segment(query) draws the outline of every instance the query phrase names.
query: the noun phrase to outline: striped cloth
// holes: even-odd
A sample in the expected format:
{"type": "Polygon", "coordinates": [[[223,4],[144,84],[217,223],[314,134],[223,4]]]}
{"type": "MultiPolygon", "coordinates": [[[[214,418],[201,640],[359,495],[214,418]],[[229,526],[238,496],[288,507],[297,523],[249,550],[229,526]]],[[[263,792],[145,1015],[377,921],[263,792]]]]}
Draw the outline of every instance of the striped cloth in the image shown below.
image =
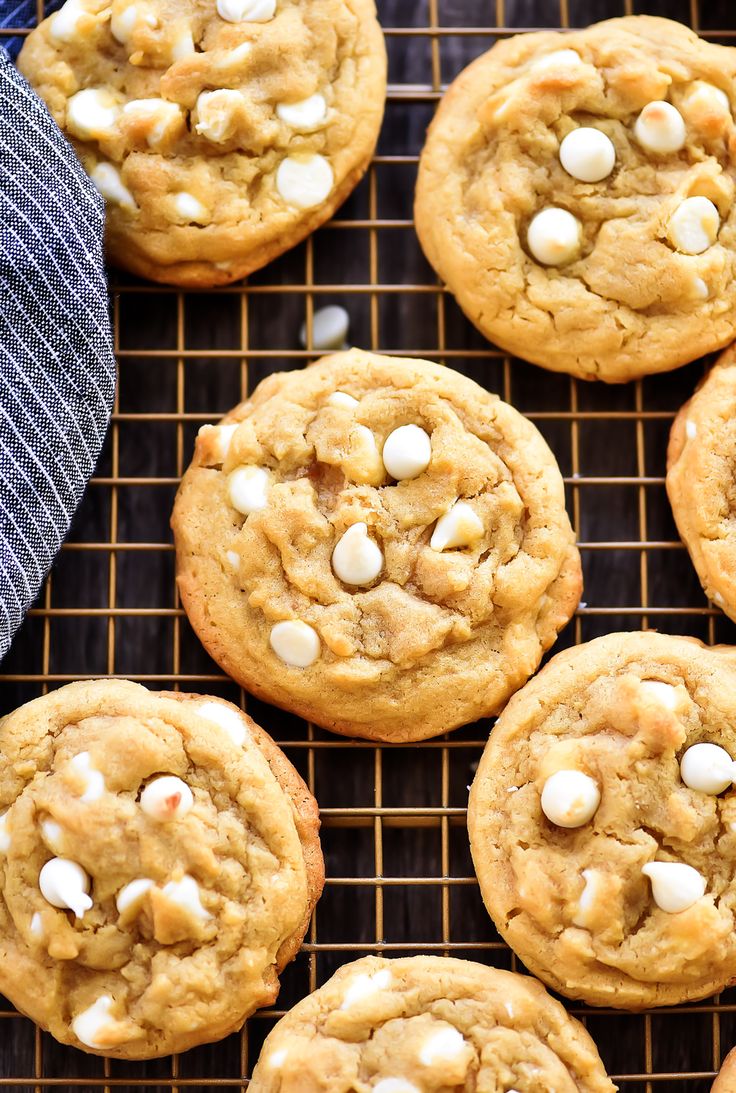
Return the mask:
{"type": "MultiPolygon", "coordinates": [[[[6,653],[14,634],[35,596],[66,534],[99,455],[111,413],[115,387],[115,370],[103,260],[104,203],[47,111],[0,48],[0,658],[6,653]]],[[[0,25],[21,26],[32,5],[0,0],[0,25]]]]}

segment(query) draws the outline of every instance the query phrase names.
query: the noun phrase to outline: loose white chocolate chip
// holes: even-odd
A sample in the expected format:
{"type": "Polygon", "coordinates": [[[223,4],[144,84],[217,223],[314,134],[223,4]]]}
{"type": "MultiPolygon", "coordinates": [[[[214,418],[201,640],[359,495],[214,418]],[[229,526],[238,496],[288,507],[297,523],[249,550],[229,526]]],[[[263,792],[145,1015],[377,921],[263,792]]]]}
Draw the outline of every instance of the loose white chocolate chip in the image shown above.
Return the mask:
{"type": "Polygon", "coordinates": [[[188,26],[181,31],[172,44],[171,53],[172,61],[177,61],[189,56],[195,52],[195,47],[191,30],[188,26]]]}
{"type": "Polygon", "coordinates": [[[667,231],[668,239],[677,250],[683,253],[693,255],[702,253],[715,243],[720,225],[720,218],[717,208],[708,198],[701,196],[693,196],[683,200],[670,218],[667,231]]]}
{"type": "Polygon", "coordinates": [[[430,540],[430,548],[439,552],[449,549],[468,547],[481,538],[484,532],[484,528],[481,520],[467,502],[457,501],[445,514],[438,519],[430,540]]]}
{"type": "Polygon", "coordinates": [[[183,127],[184,117],[182,107],[178,104],[158,98],[133,99],[123,106],[123,115],[138,121],[146,128],[146,143],[153,149],[158,148],[167,137],[174,134],[183,127]]]}
{"type": "Polygon", "coordinates": [[[527,233],[527,244],[532,255],[541,264],[551,266],[559,266],[571,261],[578,255],[581,247],[582,231],[581,225],[575,216],[563,209],[555,207],[549,207],[536,214],[529,225],[527,233]]]}
{"type": "Polygon", "coordinates": [[[119,891],[116,897],[116,906],[119,913],[121,914],[128,910],[135,909],[142,901],[145,895],[150,889],[154,887],[154,882],[146,878],[139,878],[130,882],[119,891]]]}
{"type": "Polygon", "coordinates": [[[679,702],[679,697],[674,686],[663,681],[657,680],[642,680],[641,685],[642,691],[651,698],[656,700],[670,710],[674,710],[677,706],[679,702]]]}
{"type": "Polygon", "coordinates": [[[693,289],[697,297],[701,299],[708,299],[710,292],[708,286],[704,280],[698,276],[693,279],[693,289]]]}
{"type": "Polygon", "coordinates": [[[359,405],[359,401],[352,396],[342,391],[336,391],[331,394],[326,401],[328,405],[349,409],[353,409],[359,405]]]}
{"type": "Polygon", "coordinates": [[[687,420],[685,426],[686,435],[688,439],[694,439],[697,434],[697,428],[695,422],[687,420]]]}
{"type": "Polygon", "coordinates": [[[541,796],[541,808],[547,818],[557,826],[569,829],[577,828],[587,823],[594,815],[600,803],[601,795],[598,785],[591,777],[577,770],[560,770],[550,776],[545,782],[541,796]]]}
{"type": "Polygon", "coordinates": [[[78,31],[78,22],[87,12],[80,0],[67,0],[63,7],[52,16],[49,25],[49,30],[51,37],[58,41],[66,43],[72,42],[76,38],[78,31]]]}
{"type": "Polygon", "coordinates": [[[193,795],[189,786],[179,777],[171,775],[166,775],[155,779],[146,786],[141,795],[140,802],[141,807],[145,814],[159,822],[170,822],[181,819],[188,814],[193,805],[193,795]]]}
{"type": "Polygon", "coordinates": [[[308,667],[316,661],[320,654],[320,640],[318,634],[312,627],[300,620],[288,620],[275,624],[271,631],[269,640],[272,649],[283,662],[292,667],[303,668],[308,667]]]}
{"type": "Polygon", "coordinates": [[[196,105],[198,119],[194,129],[197,133],[213,143],[221,143],[231,138],[235,130],[238,109],[243,106],[244,100],[241,91],[227,89],[219,89],[214,91],[202,92],[198,97],[196,105]]]}
{"type": "Polygon", "coordinates": [[[111,23],[111,32],[114,38],[121,44],[127,44],[135,30],[137,24],[139,20],[154,29],[158,24],[158,20],[152,12],[146,12],[141,16],[139,9],[135,3],[122,8],[118,5],[113,4],[111,23]]]}
{"type": "Polygon", "coordinates": [[[665,101],[653,101],[646,105],[638,117],[634,127],[634,137],[645,150],[658,154],[667,154],[677,152],[684,147],[686,140],[686,126],[681,114],[673,105],[665,101]]]}
{"type": "Polygon", "coordinates": [[[536,70],[544,69],[556,66],[567,67],[576,67],[583,63],[578,53],[571,49],[560,49],[546,55],[535,61],[531,67],[536,70]]]}
{"type": "Polygon", "coordinates": [[[559,152],[560,161],[566,172],[574,178],[587,183],[597,182],[607,177],[613,169],[616,157],[615,148],[609,137],[598,129],[589,127],[580,127],[571,131],[561,142],[559,152]]]}
{"type": "Polygon", "coordinates": [[[39,887],[44,898],[54,907],[72,910],[78,919],[82,919],[86,911],[94,905],[89,895],[89,878],[83,868],[76,862],[58,857],[50,860],[42,868],[39,875],[39,887]]]}
{"type": "Polygon", "coordinates": [[[691,789],[714,795],[721,793],[731,785],[736,775],[736,767],[730,755],[724,748],[712,743],[702,742],[689,747],[682,756],[680,767],[682,781],[691,789]]]}
{"type": "Polygon", "coordinates": [[[32,936],[38,940],[42,940],[44,936],[44,930],[41,915],[37,912],[33,913],[30,923],[30,932],[32,936]]]}
{"type": "Polygon", "coordinates": [[[431,1066],[449,1059],[454,1058],[461,1053],[465,1046],[465,1039],[458,1030],[452,1027],[448,1027],[440,1030],[433,1034],[423,1045],[419,1054],[419,1061],[426,1066],[431,1066]]]}
{"type": "Polygon", "coordinates": [[[251,465],[243,465],[232,471],[228,476],[227,484],[228,496],[233,507],[240,513],[246,516],[265,508],[267,501],[267,496],[269,485],[269,473],[263,468],[251,465]]]}
{"type": "Polygon", "coordinates": [[[11,838],[7,828],[8,814],[9,810],[7,810],[0,815],[0,853],[7,854],[10,848],[11,842],[11,838]]]}
{"type": "Polygon", "coordinates": [[[280,163],[276,173],[276,189],[284,201],[300,209],[312,208],[323,203],[331,192],[334,182],[333,170],[328,160],[316,153],[287,156],[280,163]]]}
{"type": "Polygon", "coordinates": [[[246,22],[264,22],[273,18],[276,10],[276,0],[217,0],[217,11],[221,18],[231,23],[246,22]]]}
{"type": "Polygon", "coordinates": [[[83,141],[94,140],[101,140],[113,134],[119,113],[119,107],[107,90],[96,88],[88,88],[80,91],[70,97],[67,102],[66,126],[70,133],[83,141]]]}
{"type": "Polygon", "coordinates": [[[84,787],[81,796],[81,800],[86,803],[98,800],[105,791],[105,783],[103,774],[93,767],[89,752],[82,752],[73,757],[68,764],[75,773],[84,787]]]}
{"type": "MultiPolygon", "coordinates": [[[[311,347],[319,350],[344,348],[349,328],[349,316],[347,311],[339,305],[329,305],[314,312],[312,323],[312,340],[311,347]]],[[[299,337],[300,343],[303,347],[307,348],[307,326],[306,321],[301,327],[299,337]]]]}
{"type": "Polygon", "coordinates": [[[180,880],[168,882],[162,889],[163,895],[182,908],[193,917],[203,921],[210,919],[211,915],[203,906],[201,902],[199,886],[194,878],[186,873],[180,880]]]}
{"type": "Polygon", "coordinates": [[[356,522],[345,531],[334,548],[332,555],[332,567],[335,574],[340,580],[349,585],[362,586],[370,584],[380,573],[383,567],[384,560],[382,552],[376,543],[368,537],[367,525],[363,522],[356,522]]]}
{"type": "Polygon", "coordinates": [[[187,192],[179,192],[173,195],[173,207],[176,215],[187,222],[203,223],[209,218],[207,210],[203,204],[193,195],[187,192]]]}
{"type": "Polygon", "coordinates": [[[392,981],[392,972],[388,969],[382,969],[372,974],[360,974],[355,978],[347,989],[340,1007],[342,1011],[345,1010],[382,990],[388,989],[392,981]]]}
{"type": "Polygon", "coordinates": [[[41,822],[41,830],[43,838],[47,846],[56,854],[60,854],[62,849],[61,845],[63,837],[63,830],[60,824],[53,820],[48,819],[41,822]]]}
{"type": "Polygon", "coordinates": [[[379,1080],[372,1088],[372,1093],[420,1093],[419,1088],[406,1079],[389,1077],[379,1080]]]}
{"type": "Polygon", "coordinates": [[[110,1014],[113,1003],[112,998],[108,995],[104,995],[99,998],[86,1010],[77,1015],[71,1023],[72,1030],[79,1041],[89,1047],[96,1049],[100,1049],[106,1046],[106,1037],[100,1037],[101,1031],[112,1022],[110,1014]]]}
{"type": "Polygon", "coordinates": [[[604,874],[595,869],[583,869],[582,874],[585,885],[578,901],[577,909],[573,917],[573,923],[582,928],[588,928],[592,923],[596,909],[596,905],[600,900],[603,886],[604,874]]]}
{"type": "Polygon", "coordinates": [[[114,204],[132,211],[138,209],[132,194],[124,184],[117,168],[110,163],[100,162],[92,170],[90,176],[92,182],[107,202],[114,204]]]}
{"type": "Polygon", "coordinates": [[[659,908],[668,913],[677,913],[685,910],[693,905],[704,895],[706,888],[706,880],[696,869],[683,863],[654,861],[642,866],[642,873],[650,879],[653,899],[659,908]]]}
{"type": "Polygon", "coordinates": [[[276,107],[277,116],[293,129],[306,132],[311,131],[323,125],[327,117],[327,105],[324,97],[321,93],[316,93],[303,100],[292,103],[279,103],[276,107]]]}
{"type": "Polygon", "coordinates": [[[426,470],[430,462],[432,453],[430,437],[425,430],[414,424],[408,424],[393,430],[386,439],[383,449],[382,456],[387,473],[396,480],[403,480],[415,478],[426,470]]]}
{"type": "Polygon", "coordinates": [[[203,703],[196,707],[196,712],[206,719],[213,722],[223,729],[236,745],[242,746],[248,737],[248,731],[243,717],[234,710],[221,703],[212,701],[203,703]]]}

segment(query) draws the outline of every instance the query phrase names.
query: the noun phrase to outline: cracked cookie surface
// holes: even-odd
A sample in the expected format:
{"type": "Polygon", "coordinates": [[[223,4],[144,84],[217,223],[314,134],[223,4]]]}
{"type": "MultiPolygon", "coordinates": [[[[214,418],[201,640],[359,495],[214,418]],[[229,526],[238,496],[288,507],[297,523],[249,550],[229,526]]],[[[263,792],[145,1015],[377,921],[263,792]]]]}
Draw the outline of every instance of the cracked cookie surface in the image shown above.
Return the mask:
{"type": "Polygon", "coordinates": [[[628,1008],[675,1004],[713,994],[736,979],[734,930],[736,843],[736,795],[732,787],[736,749],[736,650],[651,632],[608,635],[560,654],[512,699],[492,731],[471,790],[468,822],[473,858],[486,906],[501,934],[535,975],[562,994],[594,1004],[628,1008]]]}
{"type": "Polygon", "coordinates": [[[442,957],[421,956],[392,960],[370,957],[343,966],[329,981],[287,1013],[268,1036],[251,1080],[253,1093],[323,1090],[327,1093],[414,1093],[435,1089],[512,1091],[527,1093],[613,1093],[615,1088],[607,1077],[594,1044],[585,1029],[532,978],[462,960],[442,957]]]}
{"type": "Polygon", "coordinates": [[[615,382],[670,369],[727,344],[736,332],[736,229],[733,107],[736,102],[736,50],[703,41],[681,24],[654,17],[638,16],[612,20],[564,35],[550,32],[526,34],[499,42],[460,74],[441,101],[421,156],[415,210],[417,230],[426,255],[478,329],[504,349],[550,369],[615,382]]]}
{"type": "Polygon", "coordinates": [[[706,595],[732,618],[736,620],[736,489],[734,485],[734,471],[736,464],[736,350],[732,345],[721,355],[691,399],[681,409],[673,422],[667,456],[667,491],[679,532],[688,550],[706,595]]]}
{"type": "Polygon", "coordinates": [[[383,113],[386,83],[385,47],[372,0],[70,0],[31,33],[18,59],[19,68],[42,97],[107,201],[107,251],[113,263],[149,279],[190,286],[228,283],[256,270],[296,243],[329,218],[361,178],[373,152],[383,113]]]}
{"type": "Polygon", "coordinates": [[[236,707],[213,697],[151,692],[126,680],[73,683],[21,707],[0,721],[0,990],[22,1011],[61,1041],[97,1054],[132,1059],[164,1055],[223,1037],[238,1029],[255,1008],[273,1002],[278,992],[278,973],[298,950],[324,879],[317,806],[298,774],[266,733],[236,707]]]}
{"type": "Polygon", "coordinates": [[[431,737],[496,710],[527,679],[578,603],[581,584],[580,560],[564,505],[563,483],[555,459],[536,428],[511,407],[460,374],[428,362],[385,357],[353,350],[323,359],[305,370],[271,375],[218,425],[200,430],[193,462],[183,478],[173,515],[179,590],[191,622],[212,657],[248,690],[338,733],[393,741],[431,737]]]}

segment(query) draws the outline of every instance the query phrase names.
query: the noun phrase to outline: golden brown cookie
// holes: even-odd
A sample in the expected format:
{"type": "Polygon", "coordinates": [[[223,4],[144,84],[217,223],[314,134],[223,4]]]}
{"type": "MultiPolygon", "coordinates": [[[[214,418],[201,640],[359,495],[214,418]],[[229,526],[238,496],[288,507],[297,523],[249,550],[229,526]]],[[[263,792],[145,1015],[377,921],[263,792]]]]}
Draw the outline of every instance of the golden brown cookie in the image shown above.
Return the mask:
{"type": "Polygon", "coordinates": [[[736,1093],[736,1049],[732,1049],[730,1053],[724,1059],[718,1074],[711,1088],[711,1093],[736,1093]]]}
{"type": "Polygon", "coordinates": [[[581,585],[580,561],[564,505],[563,483],[552,453],[534,426],[511,407],[456,372],[428,362],[385,357],[353,350],[328,357],[307,369],[270,376],[217,426],[202,428],[173,512],[179,590],[191,623],[213,658],[251,692],[338,733],[401,742],[431,737],[495,711],[528,678],[578,604],[581,585]]]}
{"type": "Polygon", "coordinates": [[[680,410],[673,423],[667,455],[667,491],[679,532],[688,550],[706,595],[732,618],[736,620],[736,485],[734,481],[734,464],[736,460],[736,348],[732,345],[719,358],[691,399],[680,410]]]}
{"type": "Polygon", "coordinates": [[[0,990],[16,1006],[59,1040],[96,1054],[131,1059],[156,1057],[222,1038],[238,1028],[255,1008],[271,1003],[278,994],[278,973],[297,953],[324,880],[317,805],[294,768],[262,729],[236,707],[213,697],[151,692],[131,682],[106,680],[71,684],[21,707],[0,721],[0,990]]]}
{"type": "Polygon", "coordinates": [[[533,972],[557,991],[592,1004],[634,1009],[678,1003],[711,995],[736,980],[736,796],[732,784],[736,769],[736,648],[705,646],[693,639],[647,632],[611,634],[559,654],[511,700],[493,729],[471,790],[468,821],[473,858],[486,906],[501,934],[533,972]]]}
{"type": "Polygon", "coordinates": [[[464,960],[429,956],[392,960],[370,957],[343,966],[330,980],[286,1014],[268,1036],[250,1082],[251,1093],[292,1093],[316,1090],[331,1093],[359,1090],[363,1093],[418,1093],[422,1090],[505,1091],[512,1093],[611,1093],[616,1089],[608,1078],[591,1037],[534,979],[464,960]]]}
{"type": "Polygon", "coordinates": [[[736,209],[734,199],[736,133],[732,113],[736,98],[736,50],[705,42],[682,24],[645,15],[607,21],[572,33],[535,32],[500,41],[459,74],[441,102],[421,156],[415,210],[417,228],[425,253],[472,322],[502,348],[550,369],[616,382],[673,368],[730,342],[736,332],[736,209]]]}
{"type": "Polygon", "coordinates": [[[108,205],[107,246],[112,262],[149,279],[187,286],[207,286],[232,282],[263,266],[326,221],[354,188],[370,161],[383,114],[386,82],[385,50],[373,0],[70,0],[29,35],[17,63],[73,144],[108,205]]]}

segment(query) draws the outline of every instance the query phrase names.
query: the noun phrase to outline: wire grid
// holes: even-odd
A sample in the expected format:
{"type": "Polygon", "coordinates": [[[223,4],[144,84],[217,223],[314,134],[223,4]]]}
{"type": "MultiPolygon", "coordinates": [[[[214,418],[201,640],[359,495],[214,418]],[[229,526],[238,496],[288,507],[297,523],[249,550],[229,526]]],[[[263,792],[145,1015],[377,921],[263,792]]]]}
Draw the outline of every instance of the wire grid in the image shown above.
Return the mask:
{"type": "MultiPolygon", "coordinates": [[[[0,999],[0,1089],[242,1090],[264,1037],[279,1016],[344,962],[368,953],[445,953],[515,969],[520,966],[495,932],[482,906],[468,851],[465,825],[467,789],[490,725],[484,722],[431,742],[391,748],[334,737],[245,695],[210,662],[190,629],[177,597],[168,516],[198,426],[220,416],[271,371],[301,366],[316,355],[298,347],[298,327],[305,320],[310,345],[313,311],[329,302],[344,303],[351,315],[351,342],[376,350],[442,360],[509,400],[536,423],[553,447],[565,476],[569,509],[580,540],[586,582],[583,603],[555,649],[614,630],[654,627],[714,641],[734,641],[733,626],[705,600],[674,527],[663,489],[666,440],[673,413],[692,391],[703,364],[620,387],[590,385],[509,359],[486,343],[464,319],[421,255],[412,227],[410,199],[424,130],[442,90],[464,65],[499,38],[532,27],[584,25],[599,18],[645,11],[677,17],[712,39],[727,42],[736,35],[724,4],[698,8],[696,0],[636,6],[604,0],[517,0],[378,0],[390,59],[387,114],[379,148],[366,178],[329,226],[243,284],[208,293],[185,293],[113,275],[112,302],[120,381],[108,444],[70,538],[4,665],[0,686],[3,710],[73,679],[123,676],[157,687],[206,691],[241,702],[281,743],[321,803],[327,884],[301,952],[284,974],[278,1007],[255,1014],[242,1033],[176,1057],[139,1064],[103,1060],[61,1047],[0,999]]],[[[681,1093],[704,1093],[736,1034],[736,993],[728,992],[707,1002],[636,1015],[567,1005],[588,1025],[612,1078],[630,1093],[674,1087],[681,1093]]]]}

